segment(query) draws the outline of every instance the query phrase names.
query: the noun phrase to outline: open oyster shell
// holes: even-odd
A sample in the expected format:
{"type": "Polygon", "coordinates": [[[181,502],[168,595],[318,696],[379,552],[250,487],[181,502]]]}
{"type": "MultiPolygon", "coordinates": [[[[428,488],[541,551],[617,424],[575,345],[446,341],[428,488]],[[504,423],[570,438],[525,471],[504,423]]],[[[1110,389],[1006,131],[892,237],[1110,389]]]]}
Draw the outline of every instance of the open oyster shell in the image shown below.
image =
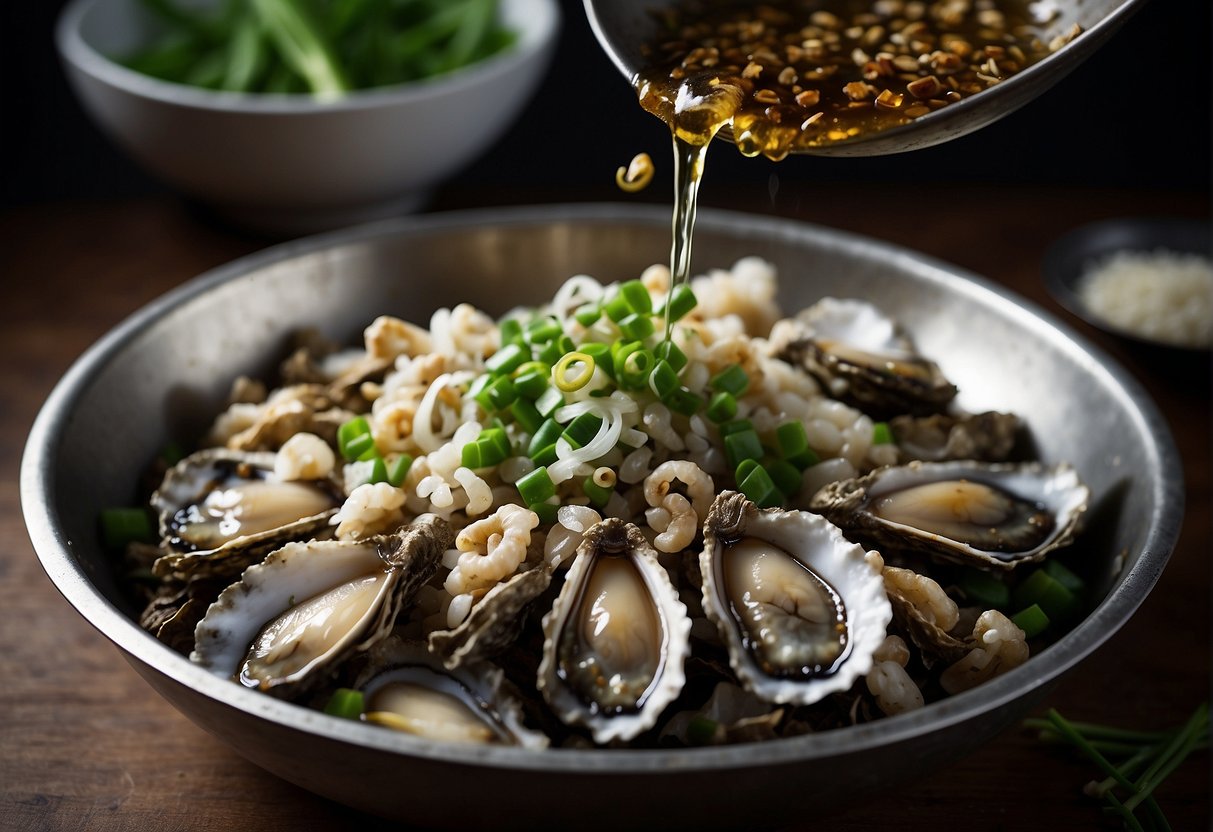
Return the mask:
{"type": "Polygon", "coordinates": [[[917,552],[978,568],[1009,570],[1022,563],[1042,560],[1047,553],[1070,543],[1078,532],[1091,494],[1068,463],[1049,468],[1039,463],[991,464],[969,461],[935,463],[913,462],[905,466],[881,468],[865,476],[831,483],[814,495],[809,505],[848,532],[874,544],[902,551],[917,552]]]}
{"type": "Polygon", "coordinates": [[[890,419],[889,426],[895,441],[904,458],[912,460],[935,461],[967,459],[994,462],[1006,461],[1013,451],[1022,422],[1015,414],[989,411],[975,414],[936,414],[918,417],[905,415],[890,419]]]}
{"type": "Polygon", "coordinates": [[[556,715],[566,724],[586,726],[598,744],[631,739],[654,725],[664,708],[678,696],[685,682],[684,663],[689,653],[690,618],[658,556],[637,527],[611,517],[587,530],[551,611],[543,618],[544,644],[536,685],[556,715]]]}
{"type": "Polygon", "coordinates": [[[849,299],[824,298],[793,318],[778,322],[771,332],[769,348],[772,354],[806,370],[823,384],[831,396],[856,406],[876,418],[907,414],[928,414],[942,411],[957,394],[957,388],[945,378],[937,365],[916,352],[909,339],[900,333],[896,323],[868,302],[849,299]]]}
{"type": "Polygon", "coordinates": [[[549,745],[547,736],[526,726],[519,696],[500,668],[484,663],[467,662],[455,669],[447,668],[423,643],[392,636],[369,649],[353,685],[364,693],[366,720],[425,738],[448,741],[483,744],[506,744],[541,750],[549,745]]]}
{"type": "Polygon", "coordinates": [[[434,572],[454,534],[444,520],[425,515],[393,535],[357,541],[319,541],[290,543],[270,555],[265,561],[246,570],[240,581],[225,589],[197,626],[191,659],[217,675],[284,697],[295,696],[328,678],[334,668],[353,652],[365,650],[389,634],[399,612],[434,572]]]}
{"type": "Polygon", "coordinates": [[[830,694],[846,690],[871,669],[873,653],[884,639],[892,613],[883,585],[880,556],[846,540],[839,529],[821,517],[800,511],[762,510],[740,493],[725,491],[715,499],[704,526],[704,548],[700,555],[704,611],[716,626],[729,651],[730,664],[742,685],[769,702],[811,704],[830,694]]]}
{"type": "Polygon", "coordinates": [[[275,452],[256,453],[219,448],[195,452],[168,471],[150,503],[158,515],[160,536],[167,553],[153,564],[155,575],[191,579],[198,577],[235,579],[246,568],[287,542],[324,535],[330,519],[342,504],[343,494],[335,480],[281,482],[274,476],[275,452]]]}

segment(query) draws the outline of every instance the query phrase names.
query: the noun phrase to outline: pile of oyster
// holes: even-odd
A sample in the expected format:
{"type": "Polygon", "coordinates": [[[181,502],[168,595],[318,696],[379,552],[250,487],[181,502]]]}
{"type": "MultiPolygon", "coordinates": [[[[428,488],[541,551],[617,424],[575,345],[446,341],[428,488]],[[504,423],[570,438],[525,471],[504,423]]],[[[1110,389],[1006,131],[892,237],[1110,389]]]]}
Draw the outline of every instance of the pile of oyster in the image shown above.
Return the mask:
{"type": "MultiPolygon", "coordinates": [[[[545,746],[694,744],[765,739],[836,727],[904,711],[972,686],[1027,659],[1027,639],[1003,612],[969,604],[953,580],[959,570],[981,570],[1013,583],[1017,567],[1043,559],[1075,537],[1090,495],[1070,466],[1008,462],[1021,426],[1010,413],[963,414],[950,407],[957,390],[886,317],[865,302],[827,300],[776,326],[766,344],[771,353],[817,377],[829,394],[889,420],[904,463],[829,484],[802,507],[760,509],[738,492],[717,494],[693,547],[673,556],[656,552],[641,527],[612,517],[587,528],[572,560],[559,565],[528,556],[528,568],[479,595],[461,624],[420,637],[411,612],[426,585],[440,585],[456,531],[442,518],[425,514],[388,533],[351,541],[335,539],[333,520],[346,494],[332,479],[285,479],[277,475],[274,451],[223,448],[198,451],[168,470],[151,500],[160,520],[161,544],[143,553],[158,580],[141,625],[212,673],[265,693],[322,709],[338,687],[363,692],[364,720],[437,740],[545,746]]],[[[271,447],[293,431],[310,430],[333,441],[333,426],[348,417],[348,379],[292,399],[289,425],[262,425],[240,441],[271,447]]]]}

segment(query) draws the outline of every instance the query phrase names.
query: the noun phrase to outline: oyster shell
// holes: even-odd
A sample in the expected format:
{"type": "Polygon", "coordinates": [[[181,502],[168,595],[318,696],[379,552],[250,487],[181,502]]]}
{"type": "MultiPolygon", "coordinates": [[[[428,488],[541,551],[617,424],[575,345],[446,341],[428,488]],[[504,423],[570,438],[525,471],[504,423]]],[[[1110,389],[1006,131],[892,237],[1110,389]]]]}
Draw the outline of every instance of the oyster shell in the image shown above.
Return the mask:
{"type": "Polygon", "coordinates": [[[201,576],[232,579],[287,541],[303,539],[325,533],[330,518],[339,510],[343,496],[339,485],[330,480],[283,482],[274,476],[275,453],[252,453],[219,448],[200,451],[187,457],[168,471],[150,503],[159,516],[159,530],[166,553],[153,564],[154,574],[189,579],[201,576]]]}
{"type": "Polygon", "coordinates": [[[740,493],[725,491],[715,499],[704,527],[704,548],[700,555],[704,609],[728,648],[731,665],[741,684],[759,696],[774,703],[811,704],[834,692],[845,691],[872,667],[872,655],[884,640],[892,613],[882,582],[880,556],[846,540],[840,530],[821,517],[800,511],[762,510],[740,493]]]}
{"type": "Polygon", "coordinates": [[[239,582],[225,589],[197,626],[191,659],[217,675],[282,696],[293,696],[326,679],[335,666],[353,652],[365,650],[389,634],[400,610],[432,575],[454,535],[445,521],[428,515],[392,535],[359,541],[317,541],[289,544],[272,553],[263,563],[248,568],[239,582]]]}
{"type": "Polygon", "coordinates": [[[920,417],[904,415],[890,420],[889,425],[895,441],[904,457],[914,460],[935,461],[967,459],[999,463],[1008,459],[1014,447],[1021,422],[1015,414],[990,411],[976,414],[937,414],[920,417]]]}
{"type": "Polygon", "coordinates": [[[769,348],[772,354],[794,365],[803,367],[824,385],[831,396],[856,406],[876,418],[906,414],[923,415],[942,411],[957,394],[957,388],[945,378],[938,366],[915,351],[909,339],[900,333],[896,324],[871,304],[860,300],[824,298],[792,319],[780,321],[771,332],[769,348]]]}
{"type": "Polygon", "coordinates": [[[655,551],[636,526],[611,517],[587,529],[553,607],[543,620],[544,644],[536,685],[557,716],[566,724],[587,726],[598,744],[631,739],[654,725],[664,708],[678,696],[685,682],[684,663],[689,651],[690,619],[655,551]]]}
{"type": "Polygon", "coordinates": [[[366,655],[365,665],[356,678],[354,686],[365,694],[365,717],[368,721],[427,738],[448,741],[485,744],[506,744],[541,750],[549,745],[547,736],[524,725],[520,697],[499,668],[483,663],[466,663],[455,669],[446,668],[421,642],[407,641],[394,636],[372,647],[366,655]]]}
{"type": "Polygon", "coordinates": [[[429,649],[442,658],[444,665],[450,670],[463,664],[491,657],[515,642],[526,620],[526,611],[532,602],[547,589],[551,582],[551,571],[542,564],[494,585],[477,601],[466,618],[456,627],[432,632],[428,637],[429,649]]]}
{"type": "Polygon", "coordinates": [[[894,549],[923,553],[969,566],[1008,570],[1020,564],[1041,560],[1047,553],[1071,542],[1079,529],[1091,494],[1072,467],[1064,463],[1050,468],[1038,463],[1000,464],[960,461],[936,463],[913,462],[905,466],[881,468],[865,476],[833,483],[822,488],[810,501],[810,508],[862,539],[894,549]]]}

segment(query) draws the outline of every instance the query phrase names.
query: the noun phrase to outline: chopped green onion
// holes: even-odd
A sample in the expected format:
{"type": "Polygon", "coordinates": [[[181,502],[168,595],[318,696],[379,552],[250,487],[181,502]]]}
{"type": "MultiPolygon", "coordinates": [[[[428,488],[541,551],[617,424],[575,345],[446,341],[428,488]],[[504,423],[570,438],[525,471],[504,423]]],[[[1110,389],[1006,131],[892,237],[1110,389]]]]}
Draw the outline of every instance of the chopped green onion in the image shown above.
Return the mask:
{"type": "Polygon", "coordinates": [[[655,332],[655,327],[652,319],[649,315],[640,313],[632,313],[617,322],[619,328],[623,336],[632,340],[642,340],[647,338],[655,332]]]}
{"type": "Polygon", "coordinates": [[[549,387],[550,372],[545,366],[543,371],[536,369],[530,369],[514,377],[515,388],[519,396],[532,402],[539,398],[549,387]]]}
{"type": "Polygon", "coordinates": [[[1049,618],[1039,605],[1033,604],[1010,617],[1012,622],[1024,632],[1027,638],[1033,638],[1044,632],[1050,624],[1049,618]]]}
{"type": "Polygon", "coordinates": [[[611,345],[612,358],[612,362],[614,373],[614,378],[618,379],[622,378],[625,368],[625,363],[629,355],[644,348],[642,341],[624,341],[620,340],[611,345]]]}
{"type": "Polygon", "coordinates": [[[1050,559],[1043,564],[1042,569],[1069,590],[1076,595],[1083,593],[1086,588],[1085,581],[1059,561],[1055,559],[1050,559]]]}
{"type": "Polygon", "coordinates": [[[555,495],[556,487],[549,476],[545,466],[540,466],[517,480],[516,485],[518,491],[524,502],[529,506],[536,504],[543,503],[555,495]]]}
{"type": "Polygon", "coordinates": [[[652,352],[646,349],[637,349],[627,354],[623,361],[623,369],[618,374],[618,382],[621,388],[632,390],[639,390],[644,389],[656,361],[655,357],[652,352]]]}
{"type": "Polygon", "coordinates": [[[486,369],[494,373],[508,373],[514,370],[530,359],[530,349],[516,343],[509,343],[504,346],[484,362],[486,369]]]}
{"type": "Polygon", "coordinates": [[[548,317],[542,317],[533,321],[527,326],[525,334],[526,340],[532,344],[539,344],[551,342],[563,334],[563,330],[556,318],[548,317]]]}
{"type": "Polygon", "coordinates": [[[590,382],[596,365],[594,358],[584,353],[575,351],[564,354],[552,369],[552,377],[557,388],[563,392],[572,392],[580,389],[590,382]],[[575,372],[569,371],[574,365],[578,366],[575,372]]]}
{"type": "Polygon", "coordinates": [[[528,504],[528,509],[534,512],[538,515],[541,524],[549,525],[555,523],[558,518],[559,505],[547,502],[540,502],[542,503],[528,504]]]}
{"type": "Polygon", "coordinates": [[[767,471],[760,466],[755,466],[738,485],[739,490],[758,506],[764,508],[781,505],[783,501],[783,495],[775,485],[767,471]]]}
{"type": "Polygon", "coordinates": [[[756,459],[743,459],[737,466],[735,470],[735,481],[739,483],[745,479],[755,468],[760,467],[760,462],[756,459]]]}
{"type": "Polygon", "coordinates": [[[739,419],[732,421],[723,423],[718,426],[718,429],[722,438],[732,433],[748,430],[753,430],[753,425],[751,421],[747,419],[739,419]]]}
{"type": "Polygon", "coordinates": [[[735,396],[742,396],[749,385],[749,376],[740,365],[733,364],[713,377],[709,383],[710,388],[717,391],[727,392],[735,396]]]}
{"type": "Polygon", "coordinates": [[[690,744],[699,746],[712,744],[721,740],[723,732],[719,723],[707,717],[700,715],[692,718],[687,725],[687,740],[690,744]]]}
{"type": "Polygon", "coordinates": [[[658,399],[663,399],[679,387],[679,381],[677,373],[667,360],[657,360],[648,379],[649,387],[658,399]]]}
{"type": "Polygon", "coordinates": [[[728,434],[723,437],[727,457],[731,466],[735,469],[740,462],[746,459],[761,460],[764,451],[757,433],[752,429],[747,429],[728,434]]]}
{"type": "Polygon", "coordinates": [[[617,293],[602,306],[603,310],[612,321],[617,323],[628,315],[634,313],[626,297],[622,293],[617,293]]]}
{"type": "Polygon", "coordinates": [[[798,420],[781,423],[775,430],[775,440],[780,456],[785,459],[789,459],[798,455],[809,449],[809,444],[804,424],[798,420]]]}
{"type": "Polygon", "coordinates": [[[488,443],[499,456],[503,459],[511,454],[511,446],[504,427],[495,427],[486,428],[482,430],[476,441],[488,443]]]}
{"type": "Polygon", "coordinates": [[[1037,604],[1052,621],[1059,621],[1067,618],[1077,612],[1078,600],[1072,592],[1042,569],[1036,569],[1012,592],[1013,606],[1021,608],[1037,604]]]}
{"type": "Polygon", "coordinates": [[[602,315],[602,310],[601,306],[596,304],[587,304],[578,309],[574,315],[575,319],[584,327],[588,328],[598,321],[602,315]]]}
{"type": "Polygon", "coordinates": [[[681,372],[687,365],[688,359],[684,352],[672,341],[668,340],[664,340],[655,347],[654,352],[657,357],[668,362],[675,372],[681,372]]]}
{"type": "Polygon", "coordinates": [[[716,423],[730,421],[737,413],[738,404],[734,395],[726,391],[722,391],[713,395],[708,404],[706,414],[710,420],[716,423]]]}
{"type": "Polygon", "coordinates": [[[619,295],[625,299],[630,309],[635,313],[643,315],[648,315],[652,313],[653,309],[651,296],[641,280],[636,279],[621,284],[619,288],[619,295]]]}
{"type": "Polygon", "coordinates": [[[810,447],[800,454],[791,457],[787,460],[802,471],[819,463],[820,459],[816,453],[810,447]]]}
{"type": "Polygon", "coordinates": [[[595,481],[593,476],[589,476],[584,479],[582,484],[585,495],[596,508],[603,508],[607,503],[614,492],[614,488],[610,488],[600,485],[595,481]]]}
{"type": "Polygon", "coordinates": [[[656,314],[667,315],[666,307],[668,307],[668,317],[670,321],[678,321],[692,310],[697,304],[697,299],[689,286],[685,284],[679,284],[670,291],[667,304],[658,310],[656,314]]]}
{"type": "Polygon", "coordinates": [[[387,467],[387,479],[388,483],[395,487],[400,487],[405,480],[413,462],[413,457],[407,454],[401,454],[387,467]]]}
{"type": "Polygon", "coordinates": [[[525,398],[519,397],[510,406],[510,411],[517,423],[528,433],[532,433],[539,428],[544,421],[544,416],[540,414],[533,402],[525,398]]]}
{"type": "Polygon", "coordinates": [[[891,430],[888,424],[884,422],[877,422],[873,424],[872,445],[892,444],[894,440],[891,430]]]}
{"type": "Polygon", "coordinates": [[[525,343],[523,336],[523,329],[520,321],[514,318],[508,318],[501,321],[499,327],[501,342],[503,346],[511,344],[521,345],[525,343]]]}
{"type": "Polygon", "coordinates": [[[802,483],[801,472],[792,464],[783,460],[774,460],[765,466],[768,473],[776,487],[788,498],[794,497],[800,491],[802,483]]]}
{"type": "Polygon", "coordinates": [[[388,474],[386,465],[384,459],[379,456],[375,456],[371,461],[371,468],[366,482],[371,484],[384,483],[388,482],[388,474]]]}
{"type": "Polygon", "coordinates": [[[967,600],[980,606],[984,610],[996,609],[1001,610],[1007,608],[1011,601],[1011,593],[1006,583],[1000,578],[989,573],[974,569],[967,569],[959,581],[959,586],[967,600]]]}
{"type": "Polygon", "coordinates": [[[534,431],[527,449],[527,455],[533,458],[537,452],[550,445],[554,446],[564,428],[552,418],[548,418],[534,431]]]}
{"type": "Polygon", "coordinates": [[[535,405],[538,412],[547,419],[555,410],[564,405],[565,401],[563,393],[558,389],[554,387],[548,387],[535,401],[535,405]]]}
{"type": "Polygon", "coordinates": [[[364,711],[364,696],[361,691],[345,688],[338,688],[332,695],[324,709],[324,713],[331,715],[349,719],[358,719],[364,711]]]}
{"type": "Polygon", "coordinates": [[[498,376],[488,383],[481,392],[474,397],[477,402],[485,411],[490,413],[507,408],[517,397],[517,390],[512,380],[507,376],[498,376]]]}
{"type": "Polygon", "coordinates": [[[703,403],[702,397],[684,387],[680,387],[669,394],[661,401],[674,412],[687,416],[693,415],[702,407],[703,403]]]}
{"type": "Polygon", "coordinates": [[[123,549],[130,543],[154,543],[157,536],[152,516],[145,508],[107,508],[100,512],[99,518],[101,537],[104,547],[115,550],[123,549]]]}
{"type": "Polygon", "coordinates": [[[357,416],[340,425],[337,434],[339,451],[347,461],[355,461],[361,459],[369,449],[373,451],[374,447],[374,442],[369,423],[365,417],[357,416]]]}
{"type": "Polygon", "coordinates": [[[575,450],[583,447],[596,437],[602,425],[602,419],[593,413],[586,412],[573,419],[564,429],[561,435],[575,450]]]}
{"type": "Polygon", "coordinates": [[[343,456],[349,461],[365,461],[375,458],[377,451],[373,436],[368,433],[359,435],[348,442],[342,450],[343,456]]]}
{"type": "Polygon", "coordinates": [[[555,365],[568,352],[572,351],[572,345],[570,340],[567,349],[562,342],[564,339],[560,338],[556,338],[542,346],[538,354],[537,358],[544,363],[548,365],[555,365]]]}
{"type": "Polygon", "coordinates": [[[494,380],[495,376],[489,373],[485,373],[475,378],[468,387],[467,396],[476,399],[483,391],[485,387],[494,380]]]}
{"type": "Polygon", "coordinates": [[[539,448],[536,451],[529,454],[529,458],[538,466],[547,466],[553,464],[558,461],[558,456],[556,452],[556,444],[553,442],[539,448]]]}

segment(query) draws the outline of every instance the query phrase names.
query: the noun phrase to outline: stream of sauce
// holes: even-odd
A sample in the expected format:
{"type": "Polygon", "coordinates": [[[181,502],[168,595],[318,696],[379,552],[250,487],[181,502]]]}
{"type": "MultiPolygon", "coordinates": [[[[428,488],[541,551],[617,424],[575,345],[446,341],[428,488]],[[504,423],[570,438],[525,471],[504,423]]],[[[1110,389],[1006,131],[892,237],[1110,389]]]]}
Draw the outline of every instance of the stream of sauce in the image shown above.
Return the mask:
{"type": "MultiPolygon", "coordinates": [[[[1053,11],[1019,0],[772,0],[764,4],[688,1],[667,13],[667,39],[645,45],[652,63],[631,80],[642,107],[670,126],[674,151],[675,189],[671,254],[671,290],[689,281],[697,198],[709,143],[727,129],[742,154],[780,160],[792,152],[841,142],[908,123],[996,84],[1043,58],[1079,33],[1077,28],[1044,44],[1039,29],[1053,11]]],[[[667,313],[666,338],[672,328],[667,313]]]]}

